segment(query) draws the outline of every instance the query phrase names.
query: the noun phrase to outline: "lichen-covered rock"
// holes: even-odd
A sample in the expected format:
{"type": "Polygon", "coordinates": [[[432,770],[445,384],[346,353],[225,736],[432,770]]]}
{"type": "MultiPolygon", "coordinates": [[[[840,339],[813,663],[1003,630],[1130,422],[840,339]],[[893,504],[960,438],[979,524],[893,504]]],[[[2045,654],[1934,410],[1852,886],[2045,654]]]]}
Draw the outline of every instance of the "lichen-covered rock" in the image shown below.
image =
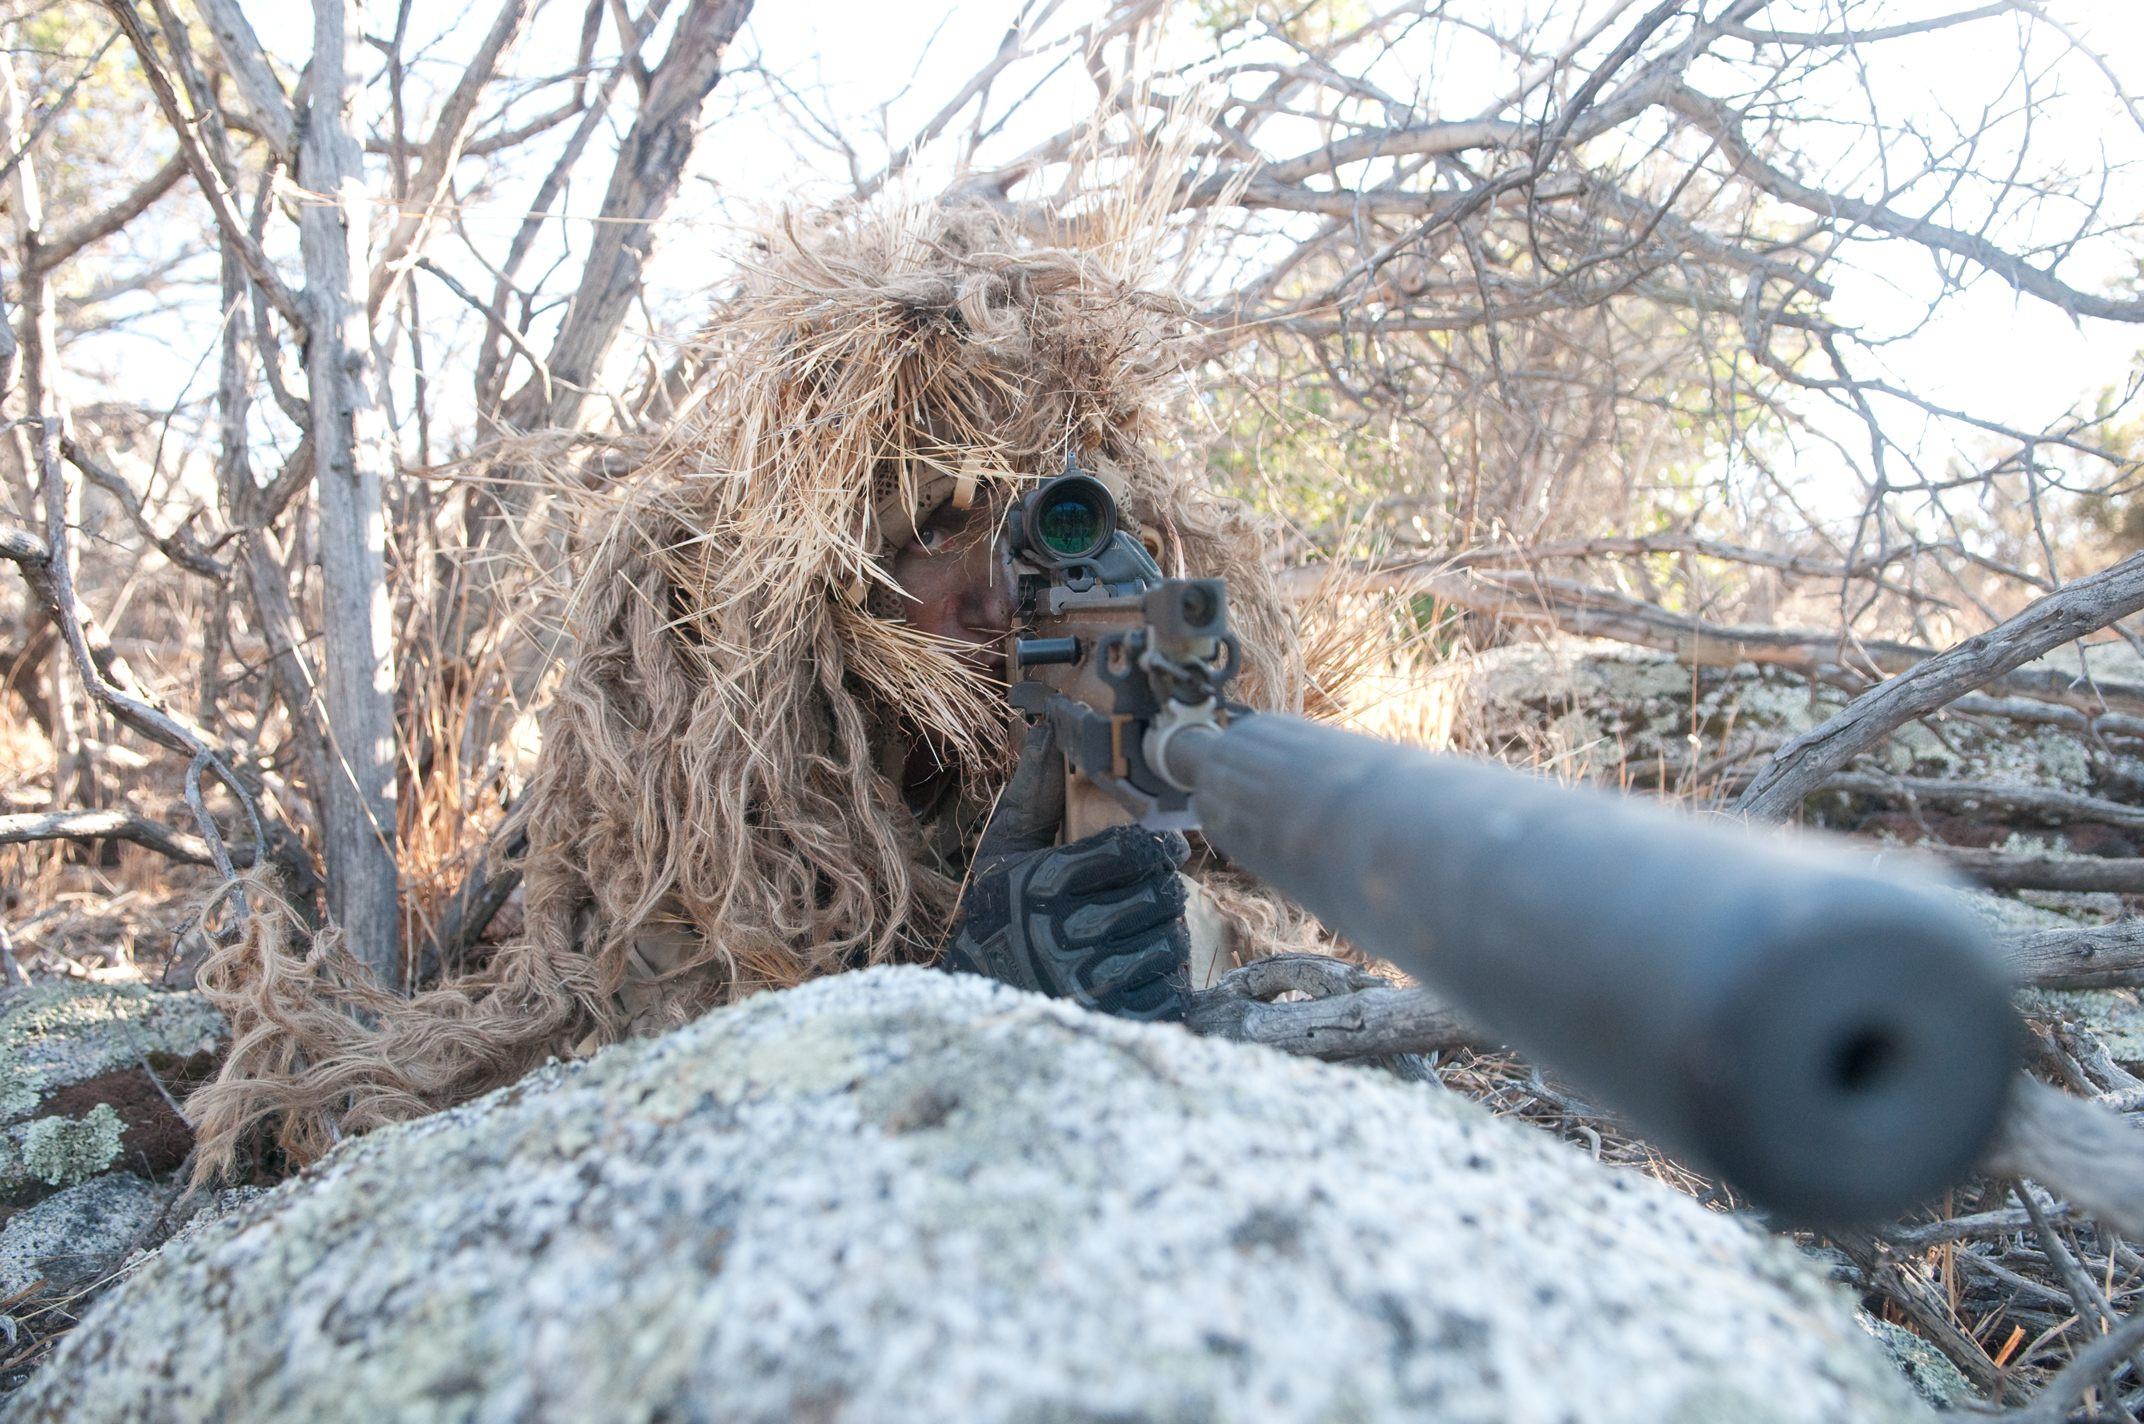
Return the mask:
{"type": "MultiPolygon", "coordinates": [[[[1665,653],[1606,641],[1559,637],[1488,650],[1466,668],[1457,724],[1466,743],[1509,760],[1540,764],[1561,775],[1709,795],[1727,772],[1759,766],[1771,750],[1841,710],[1850,699],[1844,690],[1813,685],[1798,675],[1755,665],[1691,669],[1665,653]]],[[[2144,758],[2111,748],[2092,752],[2078,736],[2060,728],[2004,720],[1944,719],[1941,734],[1918,721],[1902,726],[1870,757],[1890,773],[2095,793],[2144,786],[2144,758]]],[[[1869,809],[1844,796],[1833,806],[1812,802],[1818,821],[1858,824],[1869,809]]],[[[1974,843],[1972,820],[1929,809],[1920,818],[1962,831],[1961,843],[1974,843]]],[[[1918,823],[1870,827],[1917,833],[1918,823]]],[[[2094,669],[2110,665],[2096,649],[2094,669]]]]}
{"type": "Polygon", "coordinates": [[[225,1023],[201,994],[59,980],[37,984],[0,1003],[0,1208],[30,1200],[118,1164],[153,1172],[175,1167],[191,1145],[191,1132],[167,1099],[206,1073],[227,1034],[225,1023]]]}
{"type": "Polygon", "coordinates": [[[11,1216],[0,1232],[0,1299],[14,1296],[44,1279],[69,1288],[117,1265],[128,1248],[147,1244],[148,1233],[178,1191],[176,1187],[160,1187],[128,1173],[110,1173],[60,1192],[11,1216]]]}
{"type": "Polygon", "coordinates": [[[1961,1406],[1980,1402],[1981,1397],[1954,1363],[1922,1337],[1905,1328],[1862,1313],[1858,1318],[1864,1329],[1880,1342],[1922,1398],[1941,1409],[1954,1410],[1961,1406]]]}
{"type": "Polygon", "coordinates": [[[9,1147],[19,1153],[22,1172],[34,1181],[56,1188],[73,1186],[116,1166],[121,1158],[124,1123],[110,1103],[97,1103],[81,1118],[59,1115],[40,1117],[20,1126],[20,1138],[9,1138],[9,1147]]]}
{"type": "Polygon", "coordinates": [[[1829,1421],[1921,1419],[1921,1406],[1834,1288],[1784,1243],[1438,1090],[1089,1014],[971,978],[881,968],[757,998],[663,1037],[546,1070],[486,1100],[347,1144],[314,1170],[164,1250],[98,1305],[11,1406],[9,1424],[116,1421],[1051,1420],[1829,1421]]]}
{"type": "Polygon", "coordinates": [[[2134,989],[2051,990],[2032,988],[2019,994],[2019,1008],[2031,1019],[2075,1023],[2089,1032],[2116,1062],[2128,1065],[2144,1065],[2144,992],[2134,989]]]}

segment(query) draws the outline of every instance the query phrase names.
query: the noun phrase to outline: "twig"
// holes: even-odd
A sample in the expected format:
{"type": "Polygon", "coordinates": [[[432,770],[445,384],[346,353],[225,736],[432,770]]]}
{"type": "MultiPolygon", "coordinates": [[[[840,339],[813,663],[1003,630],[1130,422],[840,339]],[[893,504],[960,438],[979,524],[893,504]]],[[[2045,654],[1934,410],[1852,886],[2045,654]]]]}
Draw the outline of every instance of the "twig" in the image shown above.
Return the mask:
{"type": "MultiPolygon", "coordinates": [[[[1999,1209],[1963,1216],[1947,1218],[1916,1226],[1887,1228],[1882,1233],[1884,1240],[1906,1252],[1920,1252],[1942,1245],[2014,1234],[2032,1225],[2032,1218],[2022,1209],[1999,1209]]],[[[2058,1202],[2043,1209],[2050,1222],[2068,1219],[2070,1214],[2066,1204],[2058,1202]]]]}
{"type": "Polygon", "coordinates": [[[2144,1313],[2133,1315],[2088,1345],[2047,1383],[2030,1405],[1998,1416],[2009,1424],[2065,1424],[2071,1403],[2098,1386],[2133,1352],[2144,1345],[2144,1313]]]}
{"type": "Polygon", "coordinates": [[[1888,1243],[1856,1232],[1833,1232],[1830,1237],[1862,1271],[1869,1287],[1881,1291],[1911,1318],[1920,1333],[1943,1352],[1980,1389],[2000,1399],[2021,1398],[2021,1386],[1995,1366],[1984,1350],[1958,1325],[1948,1305],[1909,1259],[1902,1259],[1888,1243]]]}
{"type": "MultiPolygon", "coordinates": [[[[2071,1304],[2080,1317],[2097,1324],[2102,1334],[2116,1323],[2117,1318],[2106,1298],[2079,1263],[2067,1244],[2055,1230],[2046,1213],[2020,1182],[2013,1185],[2013,1191],[2030,1217],[2045,1254],[2071,1297],[2071,1304]]],[[[2132,1355],[2132,1361],[2144,1375],[2144,1361],[2138,1361],[2132,1355]]]]}

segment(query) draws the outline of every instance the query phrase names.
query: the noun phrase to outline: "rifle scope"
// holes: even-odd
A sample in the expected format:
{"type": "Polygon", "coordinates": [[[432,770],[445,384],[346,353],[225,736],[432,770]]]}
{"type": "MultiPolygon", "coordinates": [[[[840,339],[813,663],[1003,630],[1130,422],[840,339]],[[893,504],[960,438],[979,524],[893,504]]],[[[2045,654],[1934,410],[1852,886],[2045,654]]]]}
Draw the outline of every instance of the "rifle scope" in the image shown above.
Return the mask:
{"type": "Polygon", "coordinates": [[[1945,894],[1871,871],[1866,856],[1782,838],[1270,713],[1182,737],[1166,752],[1167,774],[1193,789],[1192,807],[1216,850],[1298,902],[1367,954],[1392,961],[1444,995],[1484,1029],[1559,1073],[1658,1141],[1718,1173],[1785,1224],[1843,1225],[1891,1218],[1965,1176],[1985,1150],[2014,1078],[2023,1040],[2004,966],[1981,926],[1945,894]]]}
{"type": "Polygon", "coordinates": [[[1108,489],[1099,480],[1072,467],[1065,473],[1051,477],[1024,498],[1011,523],[1017,552],[1047,567],[1061,567],[1093,560],[1110,546],[1118,529],[1117,507],[1108,489]]]}

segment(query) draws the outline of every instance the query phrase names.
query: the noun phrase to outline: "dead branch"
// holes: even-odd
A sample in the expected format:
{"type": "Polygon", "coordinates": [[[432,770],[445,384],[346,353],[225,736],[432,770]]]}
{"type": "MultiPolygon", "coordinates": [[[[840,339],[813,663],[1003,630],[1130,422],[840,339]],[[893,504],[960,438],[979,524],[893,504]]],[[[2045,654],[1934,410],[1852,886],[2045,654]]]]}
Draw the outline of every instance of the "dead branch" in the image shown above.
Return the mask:
{"type": "Polygon", "coordinates": [[[184,156],[174,155],[111,207],[43,240],[36,255],[41,268],[49,270],[71,259],[91,245],[119,232],[175,187],[188,170],[184,156]]]}
{"type": "Polygon", "coordinates": [[[1259,959],[1228,974],[1210,989],[1194,992],[1186,1023],[1195,1033],[1261,1044],[1286,1052],[1325,1059],[1349,1059],[1430,1053],[1482,1043],[1482,1036],[1426,990],[1393,988],[1386,980],[1358,966],[1324,956],[1293,954],[1259,959]],[[1289,991],[1314,996],[1302,1001],[1270,1002],[1289,991]]]}
{"type": "Polygon", "coordinates": [[[1854,757],[1914,718],[1925,716],[2034,659],[2144,608],[2144,553],[2046,595],[2013,618],[1915,666],[1860,697],[1831,719],[1788,742],[1737,801],[1737,809],[1753,817],[1776,820],[1793,813],[1807,796],[1854,757]]]}
{"type": "MultiPolygon", "coordinates": [[[[2032,1219],[2023,1208],[2006,1208],[1960,1216],[1940,1218],[1922,1225],[1889,1227],[1882,1234],[1884,1240],[1904,1251],[1919,1252],[1943,1245],[2010,1235],[2031,1227],[2032,1219]]],[[[2042,1214],[2050,1221],[2069,1220],[2072,1214],[2066,1204],[2057,1202],[2045,1208],[2042,1214]]]]}
{"type": "MultiPolygon", "coordinates": [[[[91,651],[84,615],[76,599],[67,547],[66,480],[59,456],[59,418],[48,415],[38,421],[37,449],[46,505],[47,532],[42,570],[37,578],[48,600],[47,605],[86,691],[102,703],[124,724],[157,743],[190,756],[189,785],[196,783],[202,767],[213,769],[246,813],[252,827],[256,857],[264,839],[254,799],[212,747],[206,733],[192,727],[137,692],[119,686],[108,677],[107,669],[118,671],[122,665],[110,659],[101,667],[91,651]]],[[[189,798],[203,839],[229,880],[229,864],[221,859],[223,839],[213,819],[190,790],[189,798]]],[[[27,572],[33,561],[16,556],[13,539],[3,551],[27,572]]],[[[246,909],[243,890],[233,889],[233,903],[242,915],[246,909]]]]}
{"type": "Polygon", "coordinates": [[[1984,1165],[1990,1173],[2028,1177],[2041,1183],[2079,1209],[2129,1238],[2144,1236],[2144,1133],[2118,1113],[2021,1075],[1997,1142],[1984,1165]]]}
{"type": "Polygon", "coordinates": [[[1722,151],[1742,174],[1774,196],[1827,219],[1868,227],[1973,263],[2005,281],[2022,294],[2034,296],[2072,314],[2126,322],[2144,321],[2144,301],[2111,298],[2076,288],[1979,235],[1954,229],[1928,219],[1801,183],[1760,157],[1742,132],[1741,119],[1727,105],[1680,84],[1669,95],[1669,107],[1719,143],[1722,151]]]}
{"type": "Polygon", "coordinates": [[[662,60],[651,70],[634,124],[622,143],[593,232],[580,286],[573,296],[549,356],[550,390],[534,378],[506,405],[505,424],[521,430],[573,426],[625,319],[655,241],[655,223],[674,198],[696,141],[700,108],[719,80],[728,46],[750,11],[752,0],[694,0],[680,21],[662,60]]]}
{"type": "MultiPolygon", "coordinates": [[[[1357,571],[1353,566],[1309,565],[1284,571],[1283,590],[1298,600],[1338,593],[1403,593],[1433,597],[1470,612],[1666,652],[1688,666],[1730,668],[1746,664],[1779,668],[1822,681],[1864,685],[1869,677],[1905,674],[1936,656],[1935,650],[1909,643],[1808,630],[1718,624],[1663,608],[1619,592],[1521,570],[1473,568],[1447,572],[1442,565],[1420,562],[1357,571]]],[[[1977,685],[2009,697],[2038,699],[2085,712],[2144,718],[2144,687],[2094,680],[2088,682],[2056,672],[2023,668],[2017,664],[1977,685]]],[[[2144,736],[2144,721],[2109,723],[2109,730],[2144,736]]],[[[2056,718],[2064,724],[2087,730],[2090,719],[2056,718]]],[[[1983,702],[1960,710],[2001,711],[1983,702]]]]}
{"type": "Polygon", "coordinates": [[[2134,1314],[2079,1350],[2073,1361],[2054,1376],[2029,1405],[1998,1416],[2015,1424],[2061,1424],[2070,1417],[2070,1406],[2085,1393],[2102,1385],[2109,1374],[2144,1343],[2144,1313],[2134,1314]]]}
{"type": "Polygon", "coordinates": [[[2000,1401],[2021,1400],[2024,1392],[2020,1383],[1995,1366],[1984,1350],[1957,1324],[1947,1301],[1927,1277],[1917,1258],[1903,1254],[1888,1242],[1862,1232],[1834,1231],[1827,1233],[1861,1271],[1869,1283],[1898,1305],[1910,1318],[1917,1331],[1942,1351],[1979,1389],[2000,1401]]]}
{"type": "Polygon", "coordinates": [[[214,39],[216,48],[246,105],[254,127],[268,143],[279,162],[287,167],[295,164],[297,141],[291,103],[269,64],[265,52],[237,0],[196,0],[196,7],[214,39]]]}
{"type": "Polygon", "coordinates": [[[453,173],[464,152],[480,96],[492,80],[502,60],[520,38],[531,15],[530,0],[504,0],[490,28],[442,106],[432,134],[418,150],[419,169],[404,199],[405,206],[374,263],[368,298],[370,317],[375,320],[397,295],[438,218],[438,205],[446,198],[453,173]]]}
{"type": "Polygon", "coordinates": [[[75,810],[48,813],[0,815],[0,845],[29,843],[63,839],[81,842],[119,840],[141,845],[171,859],[188,864],[210,866],[216,862],[207,841],[134,814],[115,810],[75,810]]]}
{"type": "Polygon", "coordinates": [[[1823,785],[1821,791],[1897,799],[1941,805],[1972,805],[1991,811],[2019,812],[2031,815],[2144,830],[2144,807],[2052,788],[1972,782],[1956,782],[1926,777],[1896,776],[1878,772],[1845,771],[1833,774],[1823,785]]]}
{"type": "Polygon", "coordinates": [[[2144,859],[2085,857],[2058,859],[1955,846],[1927,845],[1916,849],[1932,854],[1987,888],[2005,890],[2026,889],[2073,892],[2144,893],[2144,859]]]}
{"type": "Polygon", "coordinates": [[[526,832],[516,829],[486,849],[485,855],[447,904],[431,942],[419,959],[419,977],[461,965],[521,882],[523,873],[517,860],[526,853],[528,842],[526,832]]]}
{"type": "Polygon", "coordinates": [[[2008,939],[2004,947],[2024,982],[2045,988],[2082,989],[2137,986],[2144,983],[2144,920],[2126,919],[2106,926],[2038,931],[2008,939]]]}
{"type": "Polygon", "coordinates": [[[175,565],[199,576],[219,581],[228,577],[230,570],[201,549],[182,528],[170,535],[161,534],[152,525],[139,497],[121,475],[100,460],[72,434],[62,433],[59,447],[66,460],[93,482],[114,496],[128,518],[147,539],[175,565]]]}
{"type": "Polygon", "coordinates": [[[179,151],[212,210],[222,242],[242,260],[250,277],[274,308],[296,329],[303,330],[306,324],[297,297],[291,292],[238,212],[237,202],[217,164],[202,145],[195,116],[189,113],[133,0],[103,0],[134,48],[142,69],[179,145],[179,151]]]}

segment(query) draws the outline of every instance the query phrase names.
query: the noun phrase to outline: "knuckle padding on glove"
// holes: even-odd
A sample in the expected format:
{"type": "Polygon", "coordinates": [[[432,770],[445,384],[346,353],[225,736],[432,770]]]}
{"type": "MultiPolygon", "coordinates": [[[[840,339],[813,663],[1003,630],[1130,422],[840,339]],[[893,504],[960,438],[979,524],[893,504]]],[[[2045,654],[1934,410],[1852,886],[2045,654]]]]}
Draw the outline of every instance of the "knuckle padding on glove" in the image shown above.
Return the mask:
{"type": "Polygon", "coordinates": [[[1060,919],[1065,934],[1075,941],[1094,943],[1122,939],[1181,918],[1185,907],[1185,894],[1180,880],[1172,874],[1115,891],[1107,896],[1086,900],[1060,919]]]}
{"type": "Polygon", "coordinates": [[[1178,967],[1188,946],[1188,937],[1178,927],[1150,933],[1136,940],[1099,947],[1081,967],[1081,985],[1097,997],[1120,992],[1152,980],[1165,977],[1178,967]]]}
{"type": "Polygon", "coordinates": [[[1180,836],[1161,837],[1135,826],[1119,826],[1071,844],[1009,856],[979,868],[962,903],[962,916],[944,962],[948,968],[979,972],[1019,986],[1130,1017],[1148,1019],[1181,1017],[1185,990],[1181,972],[1188,959],[1189,935],[1183,918],[1186,890],[1175,870],[1187,850],[1180,836]]]}
{"type": "Polygon", "coordinates": [[[1138,826],[1115,826],[1059,850],[1037,863],[1026,882],[1029,895],[1039,898],[1094,895],[1105,891],[1137,885],[1176,867],[1163,840],[1138,826]]]}

